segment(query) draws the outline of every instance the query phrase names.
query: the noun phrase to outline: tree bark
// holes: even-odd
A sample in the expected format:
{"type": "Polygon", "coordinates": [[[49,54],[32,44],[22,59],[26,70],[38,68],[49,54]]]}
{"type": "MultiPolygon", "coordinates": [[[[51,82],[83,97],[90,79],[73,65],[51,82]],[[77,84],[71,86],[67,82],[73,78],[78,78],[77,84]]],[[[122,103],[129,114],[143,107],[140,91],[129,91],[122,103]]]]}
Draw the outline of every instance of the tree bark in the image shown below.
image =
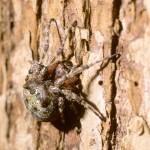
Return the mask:
{"type": "MultiPolygon", "coordinates": [[[[111,149],[140,150],[148,150],[150,141],[150,71],[149,63],[150,49],[150,38],[149,33],[150,27],[149,23],[150,13],[150,2],[147,0],[93,0],[63,0],[26,0],[22,1],[18,0],[0,0],[0,5],[1,9],[0,16],[0,105],[0,149],[6,150],[9,149],[18,150],[23,149],[52,150],[61,149],[68,150],[72,149],[87,150],[107,150],[111,149]],[[23,100],[23,85],[30,66],[29,61],[41,59],[45,42],[45,31],[48,21],[53,18],[57,21],[61,37],[64,37],[66,31],[75,20],[78,22],[74,32],[74,37],[69,37],[65,42],[64,57],[71,59],[74,64],[87,64],[111,55],[117,53],[121,53],[120,57],[112,59],[104,63],[95,65],[82,73],[80,77],[82,81],[82,91],[87,95],[87,99],[99,109],[102,114],[106,117],[106,120],[101,120],[89,110],[85,111],[84,116],[80,119],[81,127],[81,131],[79,134],[74,128],[66,132],[61,131],[49,122],[39,122],[32,118],[25,106],[23,100]]],[[[48,56],[53,56],[59,47],[61,46],[58,32],[56,26],[52,23],[49,32],[49,43],[48,56]]]]}

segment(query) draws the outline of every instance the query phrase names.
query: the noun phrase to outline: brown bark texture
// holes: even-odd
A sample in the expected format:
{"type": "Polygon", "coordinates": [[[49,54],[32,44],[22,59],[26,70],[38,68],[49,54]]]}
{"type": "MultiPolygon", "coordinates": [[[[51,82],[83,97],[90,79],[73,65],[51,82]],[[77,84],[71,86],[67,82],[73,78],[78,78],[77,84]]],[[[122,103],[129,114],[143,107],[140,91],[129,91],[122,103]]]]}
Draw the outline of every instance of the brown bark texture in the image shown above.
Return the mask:
{"type": "MultiPolygon", "coordinates": [[[[150,14],[150,0],[21,0],[0,0],[0,150],[62,150],[117,150],[121,149],[126,150],[146,150],[150,149],[150,66],[150,26],[149,22],[150,14]],[[71,128],[66,132],[60,130],[49,122],[39,122],[33,119],[31,115],[26,108],[23,99],[23,85],[30,66],[29,61],[41,59],[43,51],[43,46],[45,42],[45,32],[48,21],[53,18],[56,20],[61,36],[64,37],[66,31],[75,20],[77,21],[77,26],[74,30],[74,35],[65,40],[64,56],[71,59],[74,64],[87,64],[103,58],[112,54],[121,53],[120,57],[111,59],[105,63],[96,65],[84,71],[80,76],[82,83],[82,90],[87,96],[88,101],[95,105],[106,118],[106,120],[100,120],[94,113],[87,109],[81,119],[80,117],[81,133],[77,132],[76,127],[71,128]]],[[[60,41],[58,31],[53,22],[49,31],[49,46],[46,63],[48,62],[49,56],[53,56],[60,46],[60,41]]]]}

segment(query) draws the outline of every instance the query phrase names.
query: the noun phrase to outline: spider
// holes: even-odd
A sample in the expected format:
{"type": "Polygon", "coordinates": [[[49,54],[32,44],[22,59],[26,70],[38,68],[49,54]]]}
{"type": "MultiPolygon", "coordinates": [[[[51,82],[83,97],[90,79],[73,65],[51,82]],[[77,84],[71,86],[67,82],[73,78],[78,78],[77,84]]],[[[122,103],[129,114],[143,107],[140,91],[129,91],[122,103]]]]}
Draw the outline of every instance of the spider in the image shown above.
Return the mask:
{"type": "MultiPolygon", "coordinates": [[[[70,31],[77,26],[77,21],[74,21],[72,25],[68,28],[67,34],[61,44],[61,47],[57,50],[56,54],[52,57],[48,64],[49,65],[43,65],[42,60],[41,61],[33,60],[31,63],[31,68],[30,68],[27,76],[26,77],[26,82],[23,87],[24,88],[23,92],[25,105],[32,115],[35,118],[39,121],[45,122],[49,121],[50,122],[56,122],[54,121],[59,120],[63,123],[65,123],[65,117],[64,112],[66,108],[66,102],[69,103],[69,107],[75,112],[76,112],[76,108],[75,107],[76,103],[83,106],[84,108],[89,109],[101,119],[103,120],[105,118],[101,112],[100,112],[90,104],[88,103],[82,94],[81,90],[79,88],[80,79],[79,76],[84,70],[100,62],[103,62],[104,60],[108,60],[118,55],[119,54],[114,54],[110,56],[104,58],[88,65],[78,66],[74,66],[71,61],[67,60],[61,60],[56,61],[57,57],[62,54],[64,48],[64,44],[70,31]]],[[[47,52],[49,44],[49,34],[47,30],[47,37],[44,48],[45,52],[47,52]]],[[[51,19],[49,23],[49,28],[51,23],[51,22],[55,22],[56,26],[58,27],[55,19],[51,19]]],[[[45,57],[43,54],[43,58],[45,57]]]]}

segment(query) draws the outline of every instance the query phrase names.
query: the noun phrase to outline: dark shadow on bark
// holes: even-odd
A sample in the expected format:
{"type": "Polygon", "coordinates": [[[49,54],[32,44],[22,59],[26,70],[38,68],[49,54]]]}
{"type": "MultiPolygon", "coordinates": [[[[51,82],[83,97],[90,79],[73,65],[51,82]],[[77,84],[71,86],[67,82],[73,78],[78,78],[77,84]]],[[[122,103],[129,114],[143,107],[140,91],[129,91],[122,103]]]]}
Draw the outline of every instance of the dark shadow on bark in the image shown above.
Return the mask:
{"type": "Polygon", "coordinates": [[[71,106],[71,103],[67,101],[65,101],[65,106],[64,113],[65,123],[62,123],[61,120],[60,116],[55,122],[52,122],[52,123],[55,127],[61,131],[66,132],[64,133],[68,133],[71,130],[77,127],[79,131],[80,129],[81,131],[81,125],[80,120],[83,116],[85,112],[85,108],[81,105],[76,102],[75,101],[74,106],[76,110],[76,111],[73,110],[71,106]]]}

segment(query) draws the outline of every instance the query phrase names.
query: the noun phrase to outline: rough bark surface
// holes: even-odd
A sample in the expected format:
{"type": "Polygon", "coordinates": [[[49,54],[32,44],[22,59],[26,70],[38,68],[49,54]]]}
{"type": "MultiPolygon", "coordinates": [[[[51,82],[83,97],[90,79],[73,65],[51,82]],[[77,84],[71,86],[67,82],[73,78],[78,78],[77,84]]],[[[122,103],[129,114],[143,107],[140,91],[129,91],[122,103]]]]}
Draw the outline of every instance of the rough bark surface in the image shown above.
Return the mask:
{"type": "MultiPolygon", "coordinates": [[[[150,64],[150,26],[149,22],[150,14],[150,2],[147,0],[42,0],[0,0],[0,94],[0,150],[30,150],[50,150],[62,149],[67,150],[102,150],[117,149],[134,150],[148,150],[150,141],[150,64]],[[71,58],[74,63],[86,64],[102,58],[109,55],[120,52],[122,56],[115,60],[111,60],[105,64],[99,64],[83,72],[81,76],[82,84],[82,91],[87,94],[87,99],[97,106],[98,109],[106,116],[106,120],[102,121],[89,110],[86,110],[81,122],[81,132],[79,135],[75,129],[73,129],[66,133],[60,131],[50,123],[38,122],[34,120],[26,109],[23,100],[23,87],[25,77],[29,70],[32,57],[37,60],[41,57],[44,42],[44,30],[45,26],[51,18],[55,18],[58,24],[61,36],[63,37],[66,29],[72,24],[74,20],[77,20],[78,26],[75,31],[75,45],[72,45],[72,37],[65,42],[64,56],[67,57],[73,56],[71,58]]],[[[54,55],[60,45],[59,35],[53,23],[49,31],[50,35],[49,52],[50,56],[54,55]]]]}

